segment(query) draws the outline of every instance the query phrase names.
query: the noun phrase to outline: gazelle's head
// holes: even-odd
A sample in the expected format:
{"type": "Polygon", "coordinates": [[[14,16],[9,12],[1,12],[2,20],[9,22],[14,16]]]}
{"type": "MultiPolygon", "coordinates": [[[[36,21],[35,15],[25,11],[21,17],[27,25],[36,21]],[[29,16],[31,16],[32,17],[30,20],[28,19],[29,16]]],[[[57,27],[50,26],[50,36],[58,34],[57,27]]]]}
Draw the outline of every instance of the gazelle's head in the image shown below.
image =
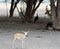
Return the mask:
{"type": "Polygon", "coordinates": [[[29,31],[25,32],[24,31],[25,36],[28,36],[29,31]]]}

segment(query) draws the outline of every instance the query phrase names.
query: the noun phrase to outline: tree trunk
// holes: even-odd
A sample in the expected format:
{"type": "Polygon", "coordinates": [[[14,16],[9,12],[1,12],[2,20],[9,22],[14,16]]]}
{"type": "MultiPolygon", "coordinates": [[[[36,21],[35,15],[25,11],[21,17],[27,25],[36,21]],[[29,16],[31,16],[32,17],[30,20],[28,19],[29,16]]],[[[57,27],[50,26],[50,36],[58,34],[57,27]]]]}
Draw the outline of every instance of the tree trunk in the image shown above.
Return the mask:
{"type": "Polygon", "coordinates": [[[11,0],[11,5],[10,12],[10,16],[8,17],[13,17],[13,14],[16,7],[20,0],[17,0],[15,3],[15,0],[11,0]]]}
{"type": "Polygon", "coordinates": [[[60,29],[60,0],[57,0],[57,23],[56,28],[59,29],[60,29]]]}
{"type": "Polygon", "coordinates": [[[10,12],[10,16],[8,17],[13,17],[14,9],[11,9],[10,12]]]}
{"type": "MultiPolygon", "coordinates": [[[[27,0],[27,4],[26,2],[27,6],[25,16],[25,20],[29,22],[31,22],[34,15],[37,9],[43,0],[40,0],[38,4],[37,3],[37,7],[36,4],[34,4],[33,1],[35,0],[27,0]],[[34,6],[33,8],[33,3],[34,5],[34,6]]],[[[36,3],[38,1],[34,2],[36,3]]]]}
{"type": "Polygon", "coordinates": [[[56,28],[56,13],[57,15],[56,11],[57,13],[56,9],[54,0],[50,0],[51,6],[51,13],[52,17],[53,27],[56,28]]]}
{"type": "Polygon", "coordinates": [[[10,11],[10,16],[8,17],[13,17],[13,12],[14,0],[11,0],[11,4],[10,11]]]}
{"type": "Polygon", "coordinates": [[[31,20],[33,16],[31,15],[32,7],[32,2],[33,4],[32,0],[28,0],[27,2],[27,6],[25,16],[25,20],[27,21],[31,21],[31,20]]]}

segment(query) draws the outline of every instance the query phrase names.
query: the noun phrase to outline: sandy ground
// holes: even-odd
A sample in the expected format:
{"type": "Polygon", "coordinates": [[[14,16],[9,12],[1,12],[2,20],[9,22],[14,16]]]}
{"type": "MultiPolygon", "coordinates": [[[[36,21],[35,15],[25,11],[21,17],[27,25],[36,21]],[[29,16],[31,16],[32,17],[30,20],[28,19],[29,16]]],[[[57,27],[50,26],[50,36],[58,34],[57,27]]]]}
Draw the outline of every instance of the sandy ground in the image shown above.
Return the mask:
{"type": "MultiPolygon", "coordinates": [[[[3,19],[3,21],[0,20],[0,49],[55,49],[60,49],[60,31],[53,31],[51,30],[47,31],[49,30],[44,30],[45,28],[44,26],[46,25],[42,24],[44,22],[34,23],[36,24],[30,23],[32,24],[28,23],[23,24],[25,23],[16,22],[12,22],[9,20],[11,22],[6,21],[6,19],[3,19]],[[14,33],[19,32],[23,32],[24,30],[25,32],[28,31],[29,31],[28,36],[29,37],[26,37],[23,41],[23,48],[22,47],[22,41],[20,40],[15,40],[17,41],[13,42],[14,37],[13,39],[14,33]],[[43,29],[43,30],[42,30],[42,29],[43,29]]],[[[14,19],[14,21],[15,21],[15,20],[14,19]]],[[[45,20],[44,19],[44,21],[45,21],[45,20]]]]}
{"type": "Polygon", "coordinates": [[[29,24],[31,23],[22,24],[13,22],[15,23],[10,22],[12,23],[8,22],[0,22],[0,49],[60,49],[60,31],[49,31],[51,30],[47,31],[49,30],[44,30],[40,29],[41,24],[35,23],[37,24],[29,24]],[[14,33],[19,32],[23,32],[24,31],[31,31],[28,33],[28,37],[26,37],[23,41],[24,41],[23,46],[23,48],[21,48],[22,44],[22,41],[21,40],[15,40],[17,41],[13,42],[14,37],[13,39],[14,33]]]}
{"type": "Polygon", "coordinates": [[[32,23],[34,22],[30,23],[22,23],[20,18],[16,17],[11,18],[5,17],[0,17],[0,29],[7,29],[20,30],[38,30],[45,29],[46,23],[50,20],[46,18],[39,18],[37,22],[38,23],[32,23]]]}
{"type": "MultiPolygon", "coordinates": [[[[56,31],[52,31],[42,30],[32,30],[28,33],[28,37],[27,37],[22,41],[24,41],[23,45],[23,49],[60,49],[60,32],[56,31]]],[[[19,31],[13,30],[4,30],[0,29],[0,49],[22,49],[21,47],[22,43],[21,40],[16,40],[13,44],[13,36],[15,32],[22,32],[20,29],[19,31]]],[[[24,31],[24,30],[23,29],[23,31],[24,31]]]]}

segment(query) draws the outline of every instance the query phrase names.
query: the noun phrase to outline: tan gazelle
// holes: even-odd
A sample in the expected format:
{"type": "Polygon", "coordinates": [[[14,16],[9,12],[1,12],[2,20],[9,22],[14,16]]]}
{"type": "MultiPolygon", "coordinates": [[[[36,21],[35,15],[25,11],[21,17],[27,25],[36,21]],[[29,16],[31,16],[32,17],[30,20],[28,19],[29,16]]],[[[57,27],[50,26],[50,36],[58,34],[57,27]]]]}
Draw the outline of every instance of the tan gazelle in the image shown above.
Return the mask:
{"type": "Polygon", "coordinates": [[[19,32],[21,33],[16,33],[15,32],[13,41],[15,44],[15,40],[18,39],[22,41],[22,47],[23,49],[24,40],[28,35],[28,33],[29,31],[23,33],[19,32]]]}

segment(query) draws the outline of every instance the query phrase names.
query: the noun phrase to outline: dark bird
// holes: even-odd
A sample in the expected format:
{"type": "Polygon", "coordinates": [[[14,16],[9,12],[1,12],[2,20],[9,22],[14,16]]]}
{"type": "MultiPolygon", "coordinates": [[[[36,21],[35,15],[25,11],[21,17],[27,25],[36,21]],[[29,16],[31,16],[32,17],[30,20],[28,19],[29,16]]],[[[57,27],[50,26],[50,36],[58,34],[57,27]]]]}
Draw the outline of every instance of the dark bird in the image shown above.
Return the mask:
{"type": "Polygon", "coordinates": [[[53,23],[52,22],[48,22],[46,26],[46,29],[49,29],[49,27],[53,29],[54,30],[56,29],[53,27],[53,23]]]}
{"type": "Polygon", "coordinates": [[[37,20],[38,22],[38,17],[39,19],[38,14],[34,19],[34,23],[36,23],[37,20]]]}

